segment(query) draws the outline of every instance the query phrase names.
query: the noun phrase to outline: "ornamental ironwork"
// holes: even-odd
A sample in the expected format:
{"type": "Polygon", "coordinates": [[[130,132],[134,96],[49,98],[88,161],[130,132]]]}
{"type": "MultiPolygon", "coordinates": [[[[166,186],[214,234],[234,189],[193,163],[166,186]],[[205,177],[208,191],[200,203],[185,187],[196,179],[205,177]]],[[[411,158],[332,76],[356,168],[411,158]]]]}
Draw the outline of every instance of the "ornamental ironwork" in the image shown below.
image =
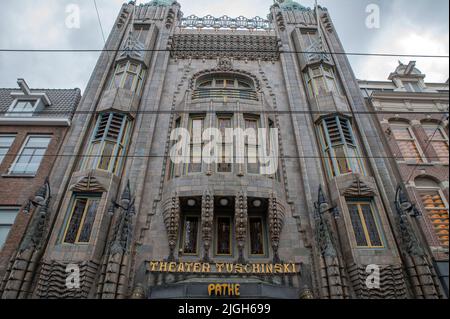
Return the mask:
{"type": "Polygon", "coordinates": [[[216,17],[209,15],[203,17],[199,17],[195,15],[191,15],[181,19],[181,23],[180,27],[185,28],[201,28],[224,29],[237,29],[260,30],[273,30],[273,29],[269,20],[262,18],[258,16],[253,18],[248,18],[241,16],[234,18],[225,15],[221,17],[216,17]]]}

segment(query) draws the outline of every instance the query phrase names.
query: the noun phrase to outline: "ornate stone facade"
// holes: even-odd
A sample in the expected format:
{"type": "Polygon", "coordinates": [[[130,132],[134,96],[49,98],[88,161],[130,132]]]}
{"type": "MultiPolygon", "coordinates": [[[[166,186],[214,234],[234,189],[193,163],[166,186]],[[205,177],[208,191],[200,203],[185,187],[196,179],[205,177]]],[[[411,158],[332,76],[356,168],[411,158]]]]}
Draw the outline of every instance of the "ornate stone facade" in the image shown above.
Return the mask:
{"type": "MultiPolygon", "coordinates": [[[[394,203],[401,201],[388,189],[397,182],[385,173],[393,168],[390,163],[363,156],[380,150],[367,137],[374,137],[375,125],[357,114],[368,110],[346,57],[330,55],[327,51],[344,52],[326,8],[306,8],[293,1],[278,1],[270,8],[269,19],[183,16],[180,4],[170,1],[154,0],[142,5],[124,4],[106,46],[117,50],[117,54],[102,53],[85,94],[64,149],[93,156],[59,157],[50,179],[50,187],[59,189],[49,203],[47,239],[36,258],[30,251],[25,257],[19,252],[2,284],[0,292],[6,299],[26,296],[40,298],[180,298],[207,297],[207,283],[240,282],[242,289],[241,298],[355,299],[360,298],[441,298],[443,294],[428,255],[418,242],[411,247],[406,244],[414,232],[394,203]],[[207,156],[198,150],[203,142],[195,137],[184,140],[183,146],[191,150],[193,162],[176,161],[184,156],[172,150],[176,142],[170,138],[175,128],[194,132],[196,127],[230,129],[262,128],[271,128],[269,148],[277,169],[271,172],[261,163],[252,163],[248,157],[254,146],[251,138],[244,139],[245,161],[239,161],[239,152],[230,156],[233,160],[220,163],[193,160],[207,156]],[[38,267],[32,267],[34,281],[23,281],[25,270],[15,265],[31,258],[38,267]],[[65,285],[69,268],[78,266],[79,288],[65,285]],[[373,264],[380,280],[367,284],[373,264]]],[[[230,140],[219,143],[225,150],[230,140]]]]}

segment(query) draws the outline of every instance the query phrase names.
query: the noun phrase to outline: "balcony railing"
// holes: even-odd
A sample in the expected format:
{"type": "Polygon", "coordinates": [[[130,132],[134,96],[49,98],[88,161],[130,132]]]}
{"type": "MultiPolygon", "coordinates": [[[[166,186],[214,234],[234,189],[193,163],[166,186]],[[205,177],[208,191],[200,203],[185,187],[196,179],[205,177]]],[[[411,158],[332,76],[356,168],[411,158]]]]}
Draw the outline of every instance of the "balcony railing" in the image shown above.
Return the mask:
{"type": "Polygon", "coordinates": [[[256,92],[252,90],[232,89],[198,89],[193,92],[193,99],[211,99],[220,98],[220,99],[224,98],[241,99],[252,100],[256,101],[258,100],[256,92]]]}

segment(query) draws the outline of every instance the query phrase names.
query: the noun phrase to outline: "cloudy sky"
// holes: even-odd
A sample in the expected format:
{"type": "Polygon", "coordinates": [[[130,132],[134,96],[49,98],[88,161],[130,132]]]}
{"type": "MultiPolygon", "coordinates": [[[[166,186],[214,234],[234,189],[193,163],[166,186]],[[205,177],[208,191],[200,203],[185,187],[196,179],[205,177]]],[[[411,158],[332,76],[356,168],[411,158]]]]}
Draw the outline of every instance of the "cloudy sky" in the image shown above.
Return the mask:
{"type": "MultiPolygon", "coordinates": [[[[328,8],[344,46],[347,52],[360,52],[433,55],[449,55],[449,0],[319,0],[319,4],[328,8]],[[366,7],[372,3],[380,7],[380,28],[370,29],[366,27],[366,7]]],[[[2,8],[0,12],[0,49],[102,49],[103,42],[93,0],[1,0],[2,8]],[[65,22],[67,17],[66,8],[74,3],[80,7],[80,28],[68,28],[65,22]]],[[[0,87],[17,87],[16,79],[23,76],[32,88],[69,88],[78,87],[84,89],[98,57],[98,53],[22,53],[0,52],[0,87]]],[[[178,0],[186,17],[191,14],[202,15],[211,14],[215,16],[227,15],[231,16],[266,17],[273,0],[178,0]]],[[[352,65],[358,79],[385,80],[398,63],[399,57],[350,57],[352,65]]],[[[430,82],[446,81],[449,77],[448,73],[449,63],[448,59],[424,58],[416,58],[418,68],[427,75],[426,80],[430,82]]],[[[103,27],[107,34],[111,29],[121,5],[126,0],[97,0],[103,27]]],[[[298,0],[303,5],[312,7],[314,0],[298,0]]],[[[405,64],[410,58],[400,58],[405,64]]]]}

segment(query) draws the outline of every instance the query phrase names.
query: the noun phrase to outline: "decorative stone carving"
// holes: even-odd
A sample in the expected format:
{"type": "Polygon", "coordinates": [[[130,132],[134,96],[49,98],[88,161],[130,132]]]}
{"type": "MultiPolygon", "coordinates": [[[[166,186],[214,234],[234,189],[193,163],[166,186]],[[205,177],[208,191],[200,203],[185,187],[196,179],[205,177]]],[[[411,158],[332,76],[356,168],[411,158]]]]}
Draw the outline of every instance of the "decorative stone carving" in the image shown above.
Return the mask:
{"type": "Polygon", "coordinates": [[[48,225],[49,211],[49,206],[51,198],[51,191],[48,179],[46,179],[45,184],[37,191],[33,202],[29,202],[38,207],[35,211],[26,234],[20,245],[18,250],[11,260],[0,288],[0,297],[6,299],[26,298],[29,296],[34,277],[44,250],[45,233],[48,225]]]}
{"type": "Polygon", "coordinates": [[[170,29],[173,25],[176,17],[175,12],[172,8],[170,8],[167,15],[166,20],[166,24],[165,24],[167,29],[170,29]]]}
{"type": "Polygon", "coordinates": [[[285,213],[283,205],[279,201],[275,194],[272,193],[269,199],[269,211],[268,209],[269,228],[270,240],[274,255],[274,263],[279,263],[280,261],[278,251],[280,238],[284,222],[285,213]]]}
{"type": "Polygon", "coordinates": [[[220,58],[218,64],[217,69],[224,71],[229,71],[233,69],[233,65],[232,64],[231,59],[227,58],[220,58]]]}
{"type": "Polygon", "coordinates": [[[283,14],[281,12],[277,12],[276,16],[276,20],[277,24],[281,31],[284,31],[286,29],[286,25],[285,23],[283,14]]]}
{"type": "Polygon", "coordinates": [[[203,195],[202,200],[201,224],[203,245],[204,249],[204,256],[203,258],[206,263],[210,260],[209,255],[209,251],[211,246],[213,229],[214,209],[214,198],[209,190],[206,190],[203,195]]]}
{"type": "Polygon", "coordinates": [[[118,60],[127,59],[129,58],[138,60],[143,62],[145,45],[136,39],[135,38],[132,30],[130,30],[130,31],[123,47],[118,56],[118,60]]]}
{"type": "MultiPolygon", "coordinates": [[[[254,82],[256,91],[259,92],[261,89],[261,84],[257,77],[251,73],[244,70],[238,69],[229,69],[228,72],[233,73],[237,75],[242,75],[246,77],[250,77],[254,82]]],[[[203,70],[193,75],[189,84],[190,91],[191,90],[195,90],[195,83],[198,78],[204,75],[209,74],[215,73],[223,71],[218,67],[216,68],[203,70]]]]}
{"type": "Polygon", "coordinates": [[[443,297],[438,278],[435,270],[429,257],[417,238],[407,216],[410,215],[415,216],[419,214],[413,212],[417,210],[409,201],[400,185],[397,190],[395,204],[398,215],[398,226],[401,237],[402,248],[401,251],[404,255],[405,267],[411,282],[414,293],[416,298],[434,299],[443,297]]]}
{"type": "Polygon", "coordinates": [[[244,191],[240,191],[236,196],[235,205],[235,227],[236,239],[238,246],[238,251],[239,255],[238,260],[239,263],[245,263],[243,250],[244,252],[245,243],[247,239],[248,212],[248,207],[247,196],[244,191]]]}
{"type": "Polygon", "coordinates": [[[260,17],[248,18],[241,16],[234,18],[229,17],[225,15],[221,17],[217,18],[209,15],[203,17],[199,17],[195,15],[192,15],[182,19],[180,27],[185,28],[198,28],[231,29],[238,29],[261,30],[270,30],[272,29],[269,21],[260,17]]]}
{"type": "Polygon", "coordinates": [[[279,60],[280,55],[278,39],[275,35],[246,34],[216,33],[199,33],[187,32],[174,35],[171,46],[171,54],[173,58],[186,59],[192,58],[197,59],[215,59],[218,57],[226,57],[243,60],[252,60],[275,61],[279,60]]]}
{"type": "Polygon", "coordinates": [[[89,175],[82,178],[74,185],[71,188],[72,191],[77,192],[105,192],[106,190],[104,186],[100,183],[98,182],[97,178],[93,176],[90,172],[89,175]]]}
{"type": "Polygon", "coordinates": [[[125,8],[120,12],[119,17],[117,24],[117,26],[120,30],[126,22],[127,19],[129,15],[129,12],[127,8],[125,8]]]}
{"type": "Polygon", "coordinates": [[[179,227],[180,217],[180,201],[176,192],[169,200],[166,204],[163,211],[164,222],[165,222],[168,238],[169,247],[170,251],[168,259],[170,262],[175,260],[174,252],[177,244],[179,227]]]}
{"type": "Polygon", "coordinates": [[[314,203],[315,211],[315,221],[316,237],[321,256],[320,255],[321,281],[321,289],[323,298],[337,299],[348,298],[349,296],[348,288],[346,282],[344,264],[336,250],[331,231],[323,215],[326,211],[330,210],[324,193],[320,185],[318,195],[318,200],[314,203]]]}
{"type": "Polygon", "coordinates": [[[342,196],[355,197],[373,197],[376,195],[376,191],[371,187],[366,184],[359,176],[356,176],[355,180],[354,181],[350,186],[345,189],[342,195],[342,196]]]}
{"type": "Polygon", "coordinates": [[[120,208],[120,215],[116,223],[115,229],[113,234],[113,238],[103,259],[101,275],[97,292],[97,296],[104,299],[127,298],[128,285],[127,281],[130,264],[130,255],[132,231],[132,219],[135,214],[135,200],[131,195],[129,180],[121,196],[120,204],[114,203],[114,206],[120,208]]]}

